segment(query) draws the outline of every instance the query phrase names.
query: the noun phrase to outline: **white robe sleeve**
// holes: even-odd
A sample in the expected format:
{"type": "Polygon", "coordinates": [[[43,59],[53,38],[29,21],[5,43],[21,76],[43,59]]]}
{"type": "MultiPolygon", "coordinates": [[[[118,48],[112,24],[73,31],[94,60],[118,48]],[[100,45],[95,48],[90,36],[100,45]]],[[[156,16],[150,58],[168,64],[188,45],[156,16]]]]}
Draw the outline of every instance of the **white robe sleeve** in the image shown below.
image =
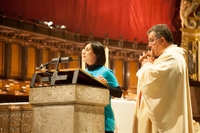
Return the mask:
{"type": "Polygon", "coordinates": [[[176,55],[175,59],[171,54],[166,54],[161,57],[158,57],[160,58],[155,60],[154,64],[146,64],[138,71],[137,75],[139,79],[138,89],[142,92],[142,96],[143,102],[145,109],[148,113],[148,116],[152,123],[162,132],[164,129],[165,131],[170,130],[174,127],[176,127],[177,123],[180,124],[179,128],[184,125],[181,125],[185,118],[183,118],[183,114],[187,116],[187,115],[183,107],[187,107],[189,105],[183,105],[188,103],[187,97],[188,98],[186,91],[188,91],[188,87],[183,83],[187,81],[185,74],[187,69],[186,66],[182,65],[185,60],[180,55],[176,55]]]}

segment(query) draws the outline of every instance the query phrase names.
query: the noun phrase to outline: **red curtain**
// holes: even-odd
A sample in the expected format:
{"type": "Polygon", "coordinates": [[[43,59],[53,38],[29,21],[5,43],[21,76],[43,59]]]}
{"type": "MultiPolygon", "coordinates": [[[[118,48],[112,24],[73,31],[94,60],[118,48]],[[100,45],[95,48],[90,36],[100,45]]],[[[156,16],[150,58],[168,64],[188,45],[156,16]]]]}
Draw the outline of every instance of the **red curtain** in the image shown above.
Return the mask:
{"type": "Polygon", "coordinates": [[[88,35],[91,33],[95,36],[100,37],[104,37],[107,33],[109,38],[116,39],[123,37],[123,40],[132,41],[136,38],[138,42],[143,41],[141,42],[147,43],[147,37],[146,32],[152,25],[160,23],[164,23],[168,25],[172,31],[174,35],[175,42],[180,43],[180,23],[179,14],[180,0],[0,0],[0,10],[4,9],[4,14],[7,16],[16,17],[20,14],[22,14],[22,19],[26,20],[33,19],[37,19],[45,21],[53,21],[54,24],[61,25],[66,25],[67,29],[72,32],[76,32],[78,30],[79,34],[88,35]]]}

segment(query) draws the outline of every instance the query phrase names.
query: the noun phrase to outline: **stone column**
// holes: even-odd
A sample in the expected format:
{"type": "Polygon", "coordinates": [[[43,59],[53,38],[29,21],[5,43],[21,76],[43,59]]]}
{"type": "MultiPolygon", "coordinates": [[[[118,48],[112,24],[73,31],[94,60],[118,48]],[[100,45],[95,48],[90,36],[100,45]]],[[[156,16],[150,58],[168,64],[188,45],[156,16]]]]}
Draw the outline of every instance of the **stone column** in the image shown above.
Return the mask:
{"type": "Polygon", "coordinates": [[[67,85],[63,86],[54,86],[50,87],[32,88],[30,90],[29,102],[33,105],[33,133],[42,133],[46,132],[51,133],[104,133],[104,108],[109,102],[109,90],[105,88],[101,88],[82,85],[67,85]]]}

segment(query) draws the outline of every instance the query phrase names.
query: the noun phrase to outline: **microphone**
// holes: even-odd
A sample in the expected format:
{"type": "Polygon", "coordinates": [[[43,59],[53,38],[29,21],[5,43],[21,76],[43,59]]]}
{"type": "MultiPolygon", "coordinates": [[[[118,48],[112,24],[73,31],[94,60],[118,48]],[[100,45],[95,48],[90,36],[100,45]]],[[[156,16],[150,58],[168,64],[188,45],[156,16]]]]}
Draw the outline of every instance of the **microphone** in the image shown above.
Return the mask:
{"type": "Polygon", "coordinates": [[[64,62],[69,62],[74,60],[70,57],[60,57],[58,58],[53,58],[51,61],[44,64],[42,64],[38,67],[36,67],[36,70],[40,70],[45,67],[49,65],[50,64],[54,64],[64,62]]]}
{"type": "Polygon", "coordinates": [[[47,66],[52,62],[48,62],[44,64],[39,65],[41,66],[40,67],[36,67],[36,70],[39,70],[45,67],[46,66],[47,66]]]}
{"type": "Polygon", "coordinates": [[[53,58],[51,61],[51,63],[57,63],[59,60],[59,64],[61,62],[69,62],[73,60],[71,57],[62,57],[60,58],[53,58]]]}

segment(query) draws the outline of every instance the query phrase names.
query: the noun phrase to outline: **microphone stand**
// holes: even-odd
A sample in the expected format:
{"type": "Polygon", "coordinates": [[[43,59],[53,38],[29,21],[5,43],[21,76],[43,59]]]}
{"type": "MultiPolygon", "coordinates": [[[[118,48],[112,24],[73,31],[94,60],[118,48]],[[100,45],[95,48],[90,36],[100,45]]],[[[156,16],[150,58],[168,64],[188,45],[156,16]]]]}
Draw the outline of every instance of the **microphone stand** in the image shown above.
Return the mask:
{"type": "Polygon", "coordinates": [[[51,86],[55,85],[56,81],[61,80],[67,80],[67,75],[58,75],[59,70],[58,69],[59,64],[61,61],[61,57],[60,54],[56,63],[56,69],[53,74],[53,76],[51,76],[51,86]]]}
{"type": "Polygon", "coordinates": [[[36,67],[36,70],[40,70],[45,67],[47,68],[48,66],[51,62],[46,62],[48,63],[42,64],[41,63],[40,67],[36,67]]]}
{"type": "MultiPolygon", "coordinates": [[[[67,62],[72,61],[72,58],[71,57],[67,57],[61,58],[60,54],[58,58],[53,58],[52,61],[48,62],[44,64],[43,65],[42,63],[40,67],[36,67],[36,70],[42,70],[42,68],[47,67],[48,67],[49,64],[57,62],[56,63],[56,68],[53,74],[53,75],[46,74],[49,76],[45,76],[41,78],[41,79],[42,82],[46,82],[50,83],[51,86],[54,86],[56,83],[56,81],[63,80],[67,80],[67,76],[69,75],[58,75],[59,71],[58,69],[60,61],[61,62],[67,62]]],[[[32,77],[30,85],[30,88],[34,88],[35,82],[38,74],[36,71],[32,77]]]]}

